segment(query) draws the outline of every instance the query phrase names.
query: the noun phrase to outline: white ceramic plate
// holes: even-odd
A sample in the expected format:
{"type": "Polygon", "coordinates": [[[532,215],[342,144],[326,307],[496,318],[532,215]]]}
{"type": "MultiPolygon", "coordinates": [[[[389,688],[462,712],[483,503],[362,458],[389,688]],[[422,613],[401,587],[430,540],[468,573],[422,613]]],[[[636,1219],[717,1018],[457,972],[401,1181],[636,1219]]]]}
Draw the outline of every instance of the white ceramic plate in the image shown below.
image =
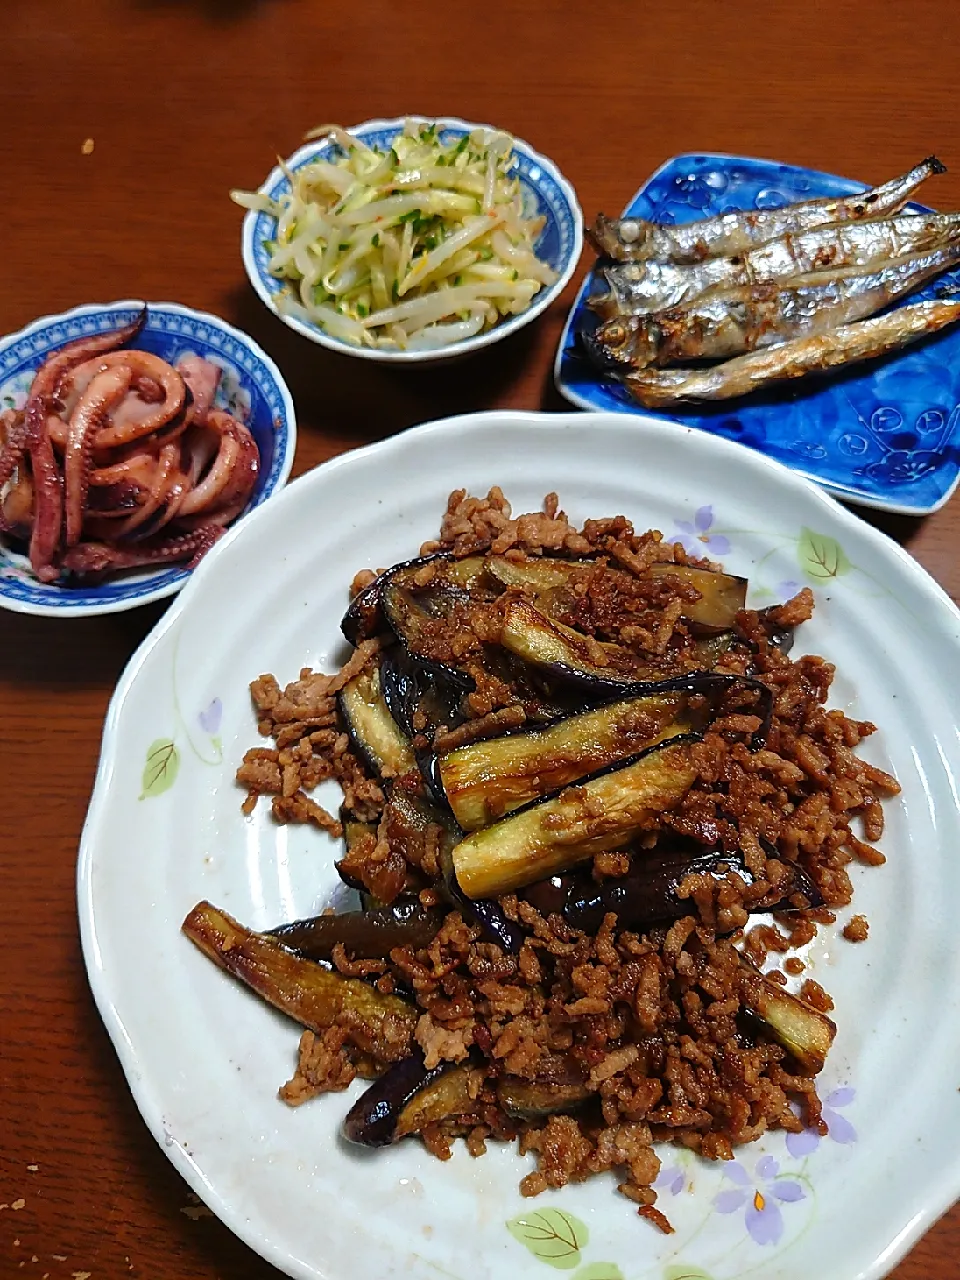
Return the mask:
{"type": "Polygon", "coordinates": [[[327,1280],[389,1280],[393,1277],[548,1280],[554,1266],[581,1280],[873,1280],[887,1271],[960,1191],[960,959],[953,914],[960,892],[958,797],[960,614],[909,556],[803,479],[740,446],[662,421],[601,415],[537,415],[504,412],[450,419],[338,458],[291,485],[219,543],[132,661],[113,699],[78,871],[80,923],[92,987],[145,1120],[189,1184],[240,1237],[291,1276],[327,1280]],[[822,1080],[830,1137],[770,1135],[724,1166],[665,1150],[659,1202],[677,1229],[667,1238],[640,1221],[608,1176],[524,1202],[516,1186],[530,1164],[504,1146],[475,1161],[462,1149],[441,1165],[414,1141],[374,1154],[344,1147],[336,1134],[354,1091],[291,1110],[276,1099],[277,1086],[292,1073],[299,1030],[205,960],[177,931],[189,907],[206,897],[257,928],[307,914],[335,890],[334,845],[312,829],[273,826],[265,803],[245,821],[232,774],[245,749],[258,741],[246,682],[265,670],[286,681],[305,665],[329,669],[343,656],[338,625],[354,570],[410,557],[435,529],[450,488],[482,492],[497,482],[521,511],[555,488],[573,519],[619,513],[705,548],[751,579],[752,600],[760,605],[810,582],[818,598],[817,616],[801,630],[800,645],[839,664],[833,702],[883,726],[863,753],[901,778],[903,798],[887,807],[886,867],[856,872],[856,905],[872,922],[866,945],[820,940],[809,957],[815,975],[836,997],[839,1034],[822,1080]]]}

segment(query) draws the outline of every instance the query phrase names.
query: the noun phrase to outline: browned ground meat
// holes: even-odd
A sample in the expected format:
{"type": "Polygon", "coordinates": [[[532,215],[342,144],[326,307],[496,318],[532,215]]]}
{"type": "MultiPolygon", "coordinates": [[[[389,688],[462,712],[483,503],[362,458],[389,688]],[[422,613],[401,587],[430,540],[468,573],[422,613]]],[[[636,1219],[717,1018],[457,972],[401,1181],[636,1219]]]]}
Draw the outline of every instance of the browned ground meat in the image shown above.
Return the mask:
{"type": "Polygon", "coordinates": [[[859,914],[852,917],[843,930],[843,937],[852,942],[861,942],[866,940],[868,936],[869,925],[865,916],[859,914]]]}
{"type": "MultiPolygon", "coordinates": [[[[340,949],[333,960],[342,973],[413,995],[421,1015],[414,1034],[428,1064],[481,1062],[473,1111],[427,1125],[420,1137],[443,1160],[458,1135],[480,1156],[488,1138],[514,1139],[538,1161],[520,1185],[526,1196],[615,1169],[620,1190],[660,1230],[671,1230],[651,1188],[660,1164],[652,1144],[672,1141],[711,1159],[730,1159],[735,1148],[775,1127],[791,1131],[822,1123],[815,1084],[780,1047],[744,1020],[743,968],[735,942],[758,964],[780,959],[779,982],[804,972],[803,962],[788,952],[810,942],[852,898],[849,865],[883,863],[874,843],[884,830],[881,800],[899,792],[895,779],[856,756],[855,747],[876,729],[826,706],[835,668],[820,657],[789,658],[774,641],[775,631],[800,625],[813,614],[814,595],[807,588],[782,606],[737,615],[737,643],[715,655],[716,670],[758,678],[774,693],[773,719],[762,749],[750,749],[760,723],[755,692],[736,684],[718,700],[693,756],[697,780],[643,838],[650,847],[661,836],[738,849],[754,878],[687,876],[676,892],[690,903],[689,916],[643,934],[622,930],[611,913],[594,935],[571,928],[560,915],[543,915],[522,895],[504,895],[499,905],[526,935],[518,956],[482,940],[479,928],[452,910],[429,948],[393,950],[389,961],[357,962],[340,949]],[[497,1086],[505,1080],[536,1081],[559,1060],[578,1071],[590,1098],[571,1113],[517,1120],[499,1107],[497,1086]],[[824,899],[816,911],[800,896],[771,923],[746,928],[751,908],[790,880],[791,863],[809,874],[824,899]]],[[[424,544],[422,554],[448,550],[459,558],[489,552],[518,560],[542,553],[589,561],[554,602],[553,616],[595,642],[615,642],[648,668],[676,673],[703,665],[702,651],[682,615],[693,588],[674,577],[644,577],[655,562],[715,568],[618,516],[573,528],[550,494],[542,512],[515,517],[499,488],[481,499],[459,491],[451,495],[438,540],[424,544]]],[[[349,679],[376,661],[386,638],[363,641],[337,676],[304,670],[284,689],[268,674],[250,686],[260,732],[275,744],[249,750],[237,773],[249,811],[259,795],[270,795],[278,822],[313,822],[337,834],[340,824],[307,794],[324,778],[340,782],[347,814],[370,825],[339,866],[381,900],[416,891],[427,906],[442,900],[437,829],[429,825],[413,840],[397,836],[388,803],[390,791],[419,795],[423,785],[417,772],[381,783],[352,749],[339,717],[335,695],[349,679]]],[[[463,725],[428,736],[422,721],[414,745],[442,750],[525,725],[531,695],[521,675],[491,669],[484,656],[502,626],[504,596],[466,602],[423,633],[424,657],[458,666],[475,680],[463,725]]],[[[335,1027],[323,1035],[303,1033],[298,1071],[280,1095],[294,1105],[372,1071],[335,1027]]],[[[626,852],[596,854],[594,879],[617,878],[630,870],[626,852]]],[[[808,977],[799,994],[813,1008],[828,1013],[833,1001],[808,977]]],[[[853,942],[867,938],[867,921],[855,915],[843,932],[853,942]]],[[[374,579],[364,570],[353,581],[354,595],[374,579]]],[[[428,563],[417,584],[427,587],[437,571],[428,563]]],[[[704,712],[707,700],[692,697],[691,714],[704,712]]]]}

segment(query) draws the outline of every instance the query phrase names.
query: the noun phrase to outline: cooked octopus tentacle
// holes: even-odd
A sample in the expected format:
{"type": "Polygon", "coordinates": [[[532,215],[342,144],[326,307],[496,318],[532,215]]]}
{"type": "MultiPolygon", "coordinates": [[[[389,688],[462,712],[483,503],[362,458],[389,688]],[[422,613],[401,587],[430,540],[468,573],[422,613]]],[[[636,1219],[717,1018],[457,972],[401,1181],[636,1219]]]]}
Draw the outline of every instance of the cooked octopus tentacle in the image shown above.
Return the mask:
{"type": "Polygon", "coordinates": [[[195,355],[190,355],[182,358],[175,367],[185,382],[192,396],[193,403],[192,422],[201,426],[206,423],[208,414],[213,407],[222,371],[211,362],[195,355]]]}
{"type": "Polygon", "coordinates": [[[81,397],[70,418],[64,454],[64,477],[66,517],[66,547],[73,547],[81,538],[94,439],[102,430],[109,415],[123,401],[132,379],[132,370],[128,365],[120,364],[103,369],[94,376],[81,397]]]}
{"type": "Polygon", "coordinates": [[[145,314],[136,323],[114,333],[72,344],[46,361],[34,380],[23,412],[5,412],[0,419],[0,455],[7,473],[0,490],[0,529],[30,542],[31,564],[40,580],[52,582],[61,574],[92,575],[157,563],[196,562],[249,503],[259,472],[259,450],[249,430],[233,416],[213,408],[222,370],[198,356],[185,357],[177,369],[149,351],[112,349],[141,328],[145,314]]]}
{"type": "Polygon", "coordinates": [[[184,498],[180,507],[180,516],[190,516],[204,510],[233,505],[241,495],[245,504],[253,489],[259,469],[259,454],[250,432],[237,420],[223,411],[213,410],[207,415],[207,427],[219,436],[219,447],[207,474],[184,498]]]}
{"type": "Polygon", "coordinates": [[[140,333],[146,322],[147,312],[145,307],[135,320],[126,326],[102,334],[82,337],[64,345],[46,357],[34,377],[23,411],[23,418],[18,431],[7,439],[0,454],[0,488],[6,483],[19,457],[43,432],[47,416],[61,380],[68,371],[96,355],[112,351],[130,341],[140,333]]]}
{"type": "Polygon", "coordinates": [[[187,562],[191,568],[211,547],[223,531],[220,526],[206,525],[191,532],[150,542],[144,541],[128,548],[118,547],[96,542],[84,542],[69,550],[63,558],[63,569],[71,574],[88,575],[161,563],[187,562]]]}
{"type": "Polygon", "coordinates": [[[41,581],[54,581],[57,575],[56,565],[62,521],[63,487],[49,437],[48,422],[53,407],[56,388],[66,372],[94,355],[111,351],[134,338],[146,323],[146,308],[128,325],[106,333],[77,339],[60,348],[45,359],[33,380],[23,411],[23,417],[18,428],[9,434],[0,453],[0,490],[6,484],[23,455],[29,453],[34,486],[33,521],[30,543],[30,566],[41,581]]]}

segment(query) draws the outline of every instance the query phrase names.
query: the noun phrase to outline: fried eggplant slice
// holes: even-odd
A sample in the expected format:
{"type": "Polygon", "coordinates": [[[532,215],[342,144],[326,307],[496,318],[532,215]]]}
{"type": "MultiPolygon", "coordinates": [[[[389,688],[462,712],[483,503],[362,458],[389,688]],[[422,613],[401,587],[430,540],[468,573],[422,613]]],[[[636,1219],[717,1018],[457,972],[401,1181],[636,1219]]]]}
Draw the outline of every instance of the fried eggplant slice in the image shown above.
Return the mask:
{"type": "Polygon", "coordinates": [[[449,589],[469,590],[484,572],[484,558],[479,556],[457,559],[448,554],[440,553],[414,559],[392,567],[378,576],[354,597],[341,622],[341,630],[347,640],[354,645],[385,630],[387,625],[382,608],[383,592],[390,582],[399,581],[402,586],[415,587],[430,577],[428,587],[422,588],[437,593],[445,587],[449,589]]]}
{"type": "Polygon", "coordinates": [[[423,907],[417,898],[402,898],[387,906],[380,906],[370,910],[321,915],[284,924],[268,930],[265,934],[300,955],[313,960],[330,960],[335,946],[342,945],[351,956],[359,959],[388,958],[392,950],[399,947],[409,947],[415,950],[428,946],[438,931],[443,921],[443,911],[423,907]]]}
{"type": "MultiPolygon", "coordinates": [[[[757,701],[756,712],[762,722],[751,738],[751,748],[757,750],[765,743],[772,719],[774,700],[773,691],[761,681],[749,677],[708,670],[694,670],[671,676],[634,666],[631,672],[627,664],[636,662],[632,654],[616,645],[595,641],[553,620],[525,600],[516,600],[505,608],[502,644],[557,679],[577,684],[583,691],[585,701],[599,702],[616,695],[640,697],[676,693],[718,694],[736,684],[752,689],[757,701]]],[[[725,635],[698,642],[708,663],[716,661],[711,645],[727,639],[725,635]]]]}
{"type": "Polygon", "coordinates": [[[699,737],[669,726],[662,741],[633,758],[465,837],[453,850],[452,859],[459,887],[472,899],[496,897],[554,875],[590,858],[595,853],[622,847],[658,813],[673,807],[689,789],[696,775],[690,749],[699,737]]]}
{"type": "Polygon", "coordinates": [[[684,565],[663,563],[650,566],[646,576],[656,581],[673,578],[697,591],[700,599],[684,602],[681,616],[695,625],[701,635],[713,635],[729,631],[734,627],[737,615],[745,606],[748,583],[747,579],[733,575],[684,565]]]}
{"type": "Polygon", "coordinates": [[[505,1074],[498,1079],[496,1089],[499,1104],[507,1114],[519,1119],[531,1119],[573,1109],[584,1104],[594,1095],[584,1072],[571,1056],[564,1054],[553,1054],[541,1059],[534,1079],[505,1074]]]}
{"type": "Polygon", "coordinates": [[[416,762],[408,738],[403,734],[388,708],[382,688],[379,668],[374,667],[359,674],[342,689],[339,695],[340,710],[352,743],[368,764],[381,777],[399,776],[416,769],[416,762]]]}
{"type": "Polygon", "coordinates": [[[394,1062],[407,1056],[418,1017],[417,1009],[397,997],[384,995],[363,981],[345,977],[286,949],[273,938],[250,930],[205,900],[201,902],[186,916],[181,930],[217,965],[245,983],[270,1004],[314,1032],[321,1032],[334,1025],[345,1026],[354,1045],[380,1062],[394,1062]]]}
{"type": "MultiPolygon", "coordinates": [[[[725,852],[719,849],[707,849],[694,853],[677,849],[653,850],[636,849],[627,876],[598,884],[589,880],[579,883],[569,891],[560,909],[567,922],[576,928],[595,933],[608,913],[617,914],[619,928],[642,929],[695,912],[697,907],[691,899],[678,897],[677,888],[690,876],[708,877],[720,883],[733,873],[749,887],[755,879],[740,851],[725,852]]],[[[750,907],[752,913],[795,909],[790,899],[800,894],[809,908],[822,905],[822,896],[808,874],[797,864],[787,864],[788,882],[750,907]]]]}
{"type": "Polygon", "coordinates": [[[553,619],[526,599],[509,601],[505,609],[500,640],[503,647],[528,662],[560,678],[571,678],[590,683],[591,687],[599,693],[617,692],[627,685],[650,677],[651,673],[630,651],[620,646],[595,640],[553,619]]]}
{"type": "MultiPolygon", "coordinates": [[[[716,571],[690,566],[665,562],[652,565],[638,580],[656,582],[672,577],[699,593],[699,599],[684,600],[681,617],[694,624],[701,635],[714,634],[733,629],[738,611],[744,608],[748,583],[744,578],[716,571]]],[[[516,562],[499,556],[488,559],[488,574],[505,587],[519,586],[531,592],[548,614],[551,610],[544,604],[550,593],[568,586],[577,574],[596,567],[596,561],[566,561],[547,557],[516,562]]]]}
{"type": "Polygon", "coordinates": [[[765,976],[744,957],[738,953],[741,971],[741,1001],[746,1008],[764,1023],[771,1035],[790,1053],[805,1072],[814,1075],[821,1071],[836,1033],[836,1024],[823,1013],[815,1009],[765,976]]]}
{"type": "Polygon", "coordinates": [[[371,1147],[382,1147],[440,1120],[472,1112],[483,1080],[483,1073],[469,1064],[454,1065],[444,1060],[430,1070],[426,1067],[422,1050],[415,1045],[411,1054],[391,1067],[363,1093],[344,1119],[343,1134],[351,1142],[371,1147]]]}
{"type": "Polygon", "coordinates": [[[478,829],[527,804],[638,751],[653,742],[666,727],[676,720],[682,704],[681,694],[619,701],[566,719],[554,725],[526,733],[515,733],[462,746],[439,758],[436,766],[447,800],[460,827],[467,831],[478,829]]]}

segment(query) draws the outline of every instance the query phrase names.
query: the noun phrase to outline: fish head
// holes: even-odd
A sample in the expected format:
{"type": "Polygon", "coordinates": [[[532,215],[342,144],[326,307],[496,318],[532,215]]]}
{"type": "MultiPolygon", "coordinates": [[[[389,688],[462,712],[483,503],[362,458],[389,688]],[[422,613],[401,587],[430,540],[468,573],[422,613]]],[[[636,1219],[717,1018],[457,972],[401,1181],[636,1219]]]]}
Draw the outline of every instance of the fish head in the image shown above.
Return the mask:
{"type": "Polygon", "coordinates": [[[628,315],[617,315],[601,324],[590,326],[581,332],[582,343],[592,361],[601,368],[612,371],[644,367],[654,360],[657,348],[656,337],[648,317],[628,315]]]}
{"type": "Polygon", "coordinates": [[[649,255],[651,224],[639,218],[611,219],[599,213],[587,235],[600,256],[620,261],[642,260],[649,255]]]}

